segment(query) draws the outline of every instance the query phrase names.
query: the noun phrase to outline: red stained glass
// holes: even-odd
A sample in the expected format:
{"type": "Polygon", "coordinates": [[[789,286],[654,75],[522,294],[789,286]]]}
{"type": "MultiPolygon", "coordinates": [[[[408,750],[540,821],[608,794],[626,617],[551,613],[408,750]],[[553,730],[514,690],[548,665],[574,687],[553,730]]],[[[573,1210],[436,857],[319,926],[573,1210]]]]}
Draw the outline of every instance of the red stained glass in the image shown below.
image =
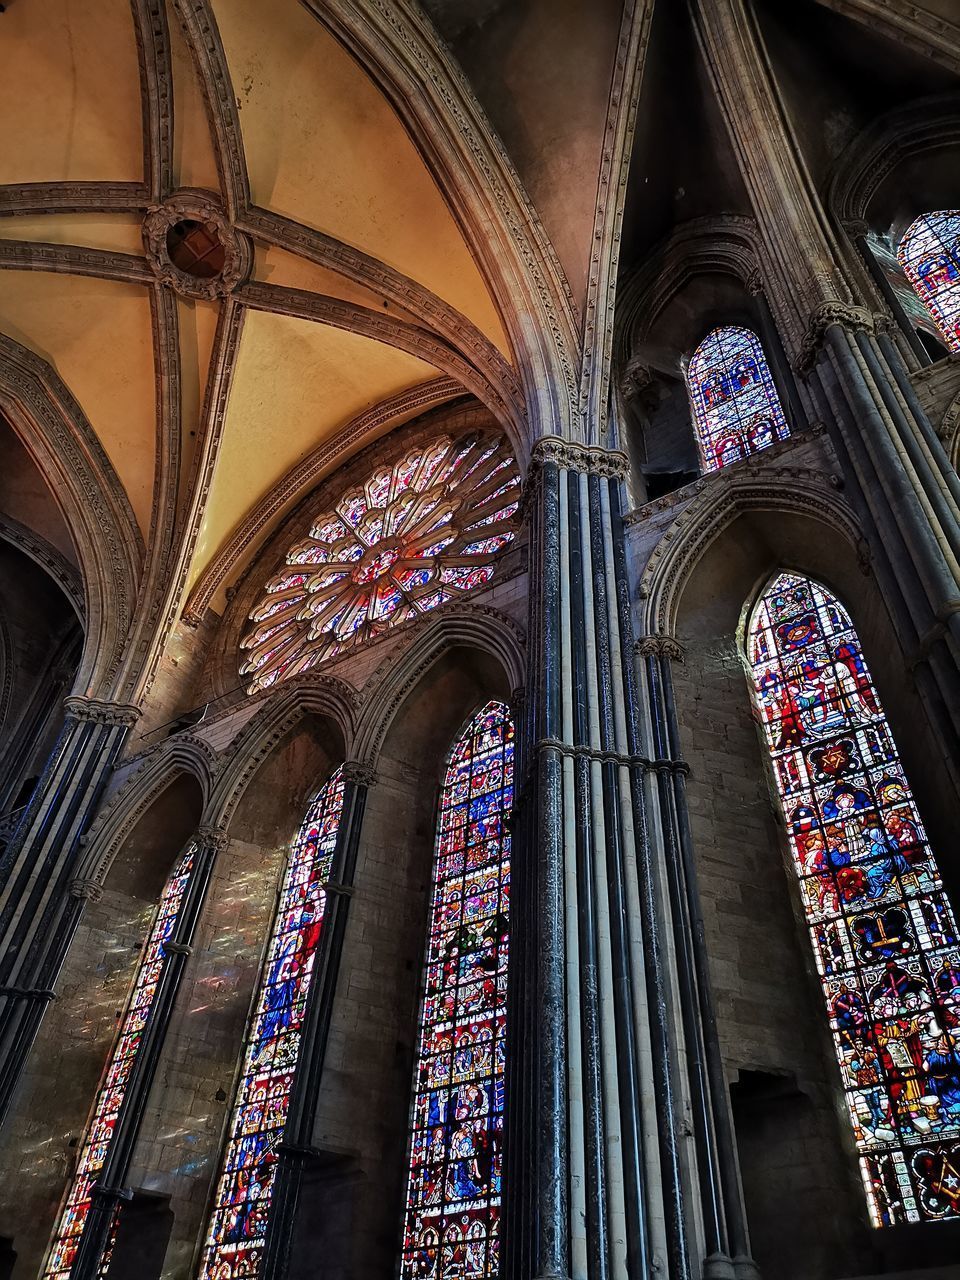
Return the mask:
{"type": "Polygon", "coordinates": [[[689,362],[686,378],[704,471],[718,470],[789,436],[789,431],[760,341],[750,329],[733,326],[715,329],[704,338],[689,362]]]}
{"type": "Polygon", "coordinates": [[[747,643],[756,699],[773,764],[814,955],[820,976],[873,1225],[960,1218],[960,936],[852,622],[841,605],[821,584],[795,574],[781,574],[765,593],[753,616],[747,643]]]}
{"type": "Polygon", "coordinates": [[[344,494],[335,511],[318,517],[309,536],[288,551],[285,567],[265,586],[265,594],[249,616],[254,625],[240,643],[248,653],[241,673],[250,676],[249,692],[254,692],[336,656],[349,646],[363,643],[396,624],[482,586],[494,573],[493,559],[515,538],[516,500],[504,508],[503,495],[520,484],[516,464],[501,438],[469,436],[455,440],[445,437],[405,454],[391,470],[378,470],[368,482],[344,494]],[[466,531],[499,524],[485,540],[466,531]],[[299,566],[323,566],[312,573],[290,573],[299,566]],[[439,590],[427,590],[438,577],[444,586],[439,590]],[[476,562],[464,568],[464,557],[476,562]]]}
{"type": "Polygon", "coordinates": [[[903,237],[898,252],[899,261],[908,280],[927,309],[951,351],[960,355],[960,209],[923,214],[913,222],[903,237]]]}
{"type": "Polygon", "coordinates": [[[344,783],[339,769],[322,789],[311,806],[290,853],[273,930],[250,1025],[242,1073],[230,1117],[227,1142],[200,1271],[201,1280],[230,1280],[258,1276],[263,1252],[279,1143],[282,1139],[299,1054],[302,1022],[325,911],[326,893],[342,811],[344,783]]]}
{"type": "MultiPolygon", "coordinates": [[[[174,932],[189,882],[196,848],[191,844],[180,858],[164,888],[145,948],[129,1002],[94,1107],[88,1130],[82,1142],[76,1170],[52,1241],[44,1275],[46,1280],[68,1280],[90,1206],[90,1195],[104,1165],[144,1030],[150,1018],[158,982],[165,964],[165,944],[174,932]]],[[[104,1276],[109,1260],[109,1251],[99,1271],[104,1276]]]]}
{"type": "Polygon", "coordinates": [[[510,837],[505,825],[512,806],[513,727],[507,706],[492,701],[471,721],[451,753],[441,795],[417,1065],[401,1275],[407,1280],[494,1280],[498,1275],[508,947],[510,837]]]}

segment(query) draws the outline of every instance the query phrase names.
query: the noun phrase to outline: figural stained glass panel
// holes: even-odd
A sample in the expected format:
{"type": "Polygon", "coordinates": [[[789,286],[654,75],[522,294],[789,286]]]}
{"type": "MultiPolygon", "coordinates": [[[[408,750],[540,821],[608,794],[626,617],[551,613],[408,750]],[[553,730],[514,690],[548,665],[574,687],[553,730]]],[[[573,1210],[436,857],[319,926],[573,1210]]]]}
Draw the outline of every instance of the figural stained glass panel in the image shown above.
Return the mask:
{"type": "Polygon", "coordinates": [[[513,798],[513,726],[507,706],[492,701],[470,722],[451,753],[441,795],[413,1111],[413,1123],[401,1273],[405,1280],[495,1280],[499,1271],[500,1182],[504,1092],[510,860],[510,838],[505,826],[513,798]]]}
{"type": "Polygon", "coordinates": [[[309,536],[288,551],[285,568],[267,584],[263,598],[249,616],[255,624],[240,644],[249,653],[240,673],[250,677],[250,693],[307,670],[402,623],[482,587],[494,575],[497,555],[514,539],[521,476],[502,437],[474,433],[457,438],[443,436],[407,452],[394,465],[377,469],[364,484],[347,490],[335,507],[315,520],[309,536]]]}
{"type": "Polygon", "coordinates": [[[902,239],[898,252],[899,261],[908,280],[927,309],[951,351],[960,354],[960,210],[948,210],[921,215],[910,226],[902,239]]]}
{"type": "Polygon", "coordinates": [[[705,337],[689,362],[686,378],[704,471],[718,470],[789,436],[789,428],[760,342],[755,333],[745,328],[729,326],[714,330],[705,337]]]}
{"type": "MultiPolygon", "coordinates": [[[[191,843],[179,859],[162,892],[158,909],[148,937],[132,992],[104,1078],[97,1095],[91,1120],[81,1145],[77,1168],[56,1228],[44,1274],[47,1280],[68,1280],[91,1204],[91,1193],[104,1166],[139,1048],[152,1011],[159,981],[165,964],[165,945],[175,930],[194,864],[195,846],[191,843]]],[[[100,1273],[105,1273],[108,1256],[100,1273]]]]}
{"type": "Polygon", "coordinates": [[[822,584],[787,572],[774,580],[754,612],[747,643],[757,702],[771,756],[856,1143],[870,1215],[874,1226],[960,1217],[960,951],[956,924],[890,731],[849,616],[822,584]]]}
{"type": "Polygon", "coordinates": [[[302,1023],[325,912],[325,885],[330,875],[343,803],[344,781],[339,769],[315,797],[291,850],[247,1039],[243,1066],[229,1122],[228,1137],[200,1272],[201,1280],[236,1280],[259,1275],[269,1214],[278,1147],[282,1139],[299,1055],[302,1023]]]}

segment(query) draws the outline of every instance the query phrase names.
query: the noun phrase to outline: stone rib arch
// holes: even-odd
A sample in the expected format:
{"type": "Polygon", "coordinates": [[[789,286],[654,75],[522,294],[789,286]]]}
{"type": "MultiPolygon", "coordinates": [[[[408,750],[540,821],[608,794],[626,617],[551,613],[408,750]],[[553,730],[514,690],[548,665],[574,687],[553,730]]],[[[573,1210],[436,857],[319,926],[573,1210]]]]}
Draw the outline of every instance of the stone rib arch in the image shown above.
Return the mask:
{"type": "Polygon", "coordinates": [[[79,404],[49,364],[6,335],[0,335],[0,405],[59,503],[77,549],[84,585],[86,623],[85,644],[75,684],[76,692],[110,695],[120,674],[122,650],[134,616],[138,582],[144,558],[143,542],[125,491],[79,404]]]}
{"type": "Polygon", "coordinates": [[[738,516],[749,511],[780,511],[811,516],[837,532],[860,554],[862,546],[862,533],[853,511],[842,497],[828,487],[824,474],[815,471],[785,467],[763,474],[730,474],[699,484],[697,496],[662,535],[642,574],[638,588],[640,637],[674,637],[678,610],[686,582],[709,547],[738,516]]]}
{"type": "Polygon", "coordinates": [[[129,778],[101,811],[85,839],[85,851],[77,867],[76,880],[81,883],[103,885],[117,854],[138,823],[179,773],[193,776],[200,787],[204,805],[208,803],[217,766],[216,754],[206,743],[194,736],[172,737],[147,754],[129,778]]]}
{"type": "Polygon", "coordinates": [[[263,699],[263,705],[239,731],[221,757],[220,768],[202,819],[205,826],[227,827],[248,786],[264,763],[290,731],[309,716],[326,719],[335,731],[345,761],[354,758],[356,709],[357,693],[343,681],[325,675],[308,675],[282,684],[263,699]]]}
{"type": "Polygon", "coordinates": [[[454,648],[472,649],[491,656],[503,669],[510,691],[522,689],[525,677],[525,634],[517,623],[495,609],[478,605],[464,605],[438,614],[425,621],[416,644],[409,644],[389,656],[374,673],[361,692],[361,708],[357,719],[355,754],[357,759],[374,767],[392,722],[407,698],[438,660],[454,648]]]}

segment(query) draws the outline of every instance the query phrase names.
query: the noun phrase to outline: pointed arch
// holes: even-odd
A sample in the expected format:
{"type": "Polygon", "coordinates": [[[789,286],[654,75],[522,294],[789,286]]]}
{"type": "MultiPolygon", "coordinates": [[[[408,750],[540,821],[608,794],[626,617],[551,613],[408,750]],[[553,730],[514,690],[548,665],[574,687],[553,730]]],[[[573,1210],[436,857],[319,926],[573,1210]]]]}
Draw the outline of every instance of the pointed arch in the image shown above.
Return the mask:
{"type": "Polygon", "coordinates": [[[685,374],[704,471],[719,470],[789,436],[789,430],[760,340],[752,330],[739,326],[726,326],[712,330],[700,343],[689,362],[685,374]]]}
{"type": "Polygon", "coordinates": [[[745,653],[755,703],[787,831],[791,857],[827,1011],[873,1226],[960,1218],[960,1202],[951,1192],[945,1170],[960,1157],[960,935],[854,625],[840,601],[822,584],[800,573],[781,572],[772,579],[753,608],[746,628],[745,653]]]}
{"type": "Polygon", "coordinates": [[[440,1280],[467,1275],[482,1280],[495,1280],[499,1273],[500,1171],[505,1096],[506,992],[509,934],[510,836],[506,826],[513,798],[513,722],[506,704],[491,700],[466,724],[449,754],[440,798],[414,1087],[401,1276],[406,1280],[430,1274],[440,1280]]]}
{"type": "Polygon", "coordinates": [[[898,247],[898,260],[909,282],[927,310],[951,352],[960,355],[960,209],[923,213],[910,224],[898,247]]]}

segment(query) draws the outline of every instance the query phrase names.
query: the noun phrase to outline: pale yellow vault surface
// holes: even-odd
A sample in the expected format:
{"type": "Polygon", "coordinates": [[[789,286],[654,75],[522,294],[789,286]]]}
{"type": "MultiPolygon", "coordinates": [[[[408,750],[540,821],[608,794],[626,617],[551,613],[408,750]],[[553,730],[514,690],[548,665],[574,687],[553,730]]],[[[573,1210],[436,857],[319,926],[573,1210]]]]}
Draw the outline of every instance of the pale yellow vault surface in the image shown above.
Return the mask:
{"type": "Polygon", "coordinates": [[[18,271],[0,272],[0,330],[47,360],[74,394],[121,480],[144,535],[149,532],[156,451],[155,386],[150,305],[147,290],[137,285],[68,275],[18,271]]]}
{"type": "Polygon", "coordinates": [[[138,58],[130,0],[13,0],[2,15],[0,31],[0,120],[4,124],[0,151],[0,183],[81,180],[143,181],[142,126],[138,58]]]}
{"type": "Polygon", "coordinates": [[[168,15],[174,94],[174,152],[173,159],[174,181],[178,186],[203,188],[219,192],[220,186],[215,154],[202,94],[193,58],[183,36],[179,20],[168,3],[168,15]]]}
{"type": "Polygon", "coordinates": [[[297,463],[357,415],[386,398],[437,376],[438,370],[426,362],[368,338],[303,319],[250,310],[245,318],[213,482],[191,570],[190,587],[248,510],[297,463]]]}
{"type": "Polygon", "coordinates": [[[360,67],[300,4],[287,0],[273,4],[266,22],[261,0],[216,0],[214,7],[234,86],[254,202],[333,236],[376,257],[424,285],[469,317],[509,358],[509,344],[487,287],[435,182],[389,103],[360,67]]]}
{"type": "Polygon", "coordinates": [[[0,218],[0,239],[19,240],[55,244],[68,244],[137,256],[143,256],[142,221],[137,215],[88,213],[53,213],[0,218]]]}

